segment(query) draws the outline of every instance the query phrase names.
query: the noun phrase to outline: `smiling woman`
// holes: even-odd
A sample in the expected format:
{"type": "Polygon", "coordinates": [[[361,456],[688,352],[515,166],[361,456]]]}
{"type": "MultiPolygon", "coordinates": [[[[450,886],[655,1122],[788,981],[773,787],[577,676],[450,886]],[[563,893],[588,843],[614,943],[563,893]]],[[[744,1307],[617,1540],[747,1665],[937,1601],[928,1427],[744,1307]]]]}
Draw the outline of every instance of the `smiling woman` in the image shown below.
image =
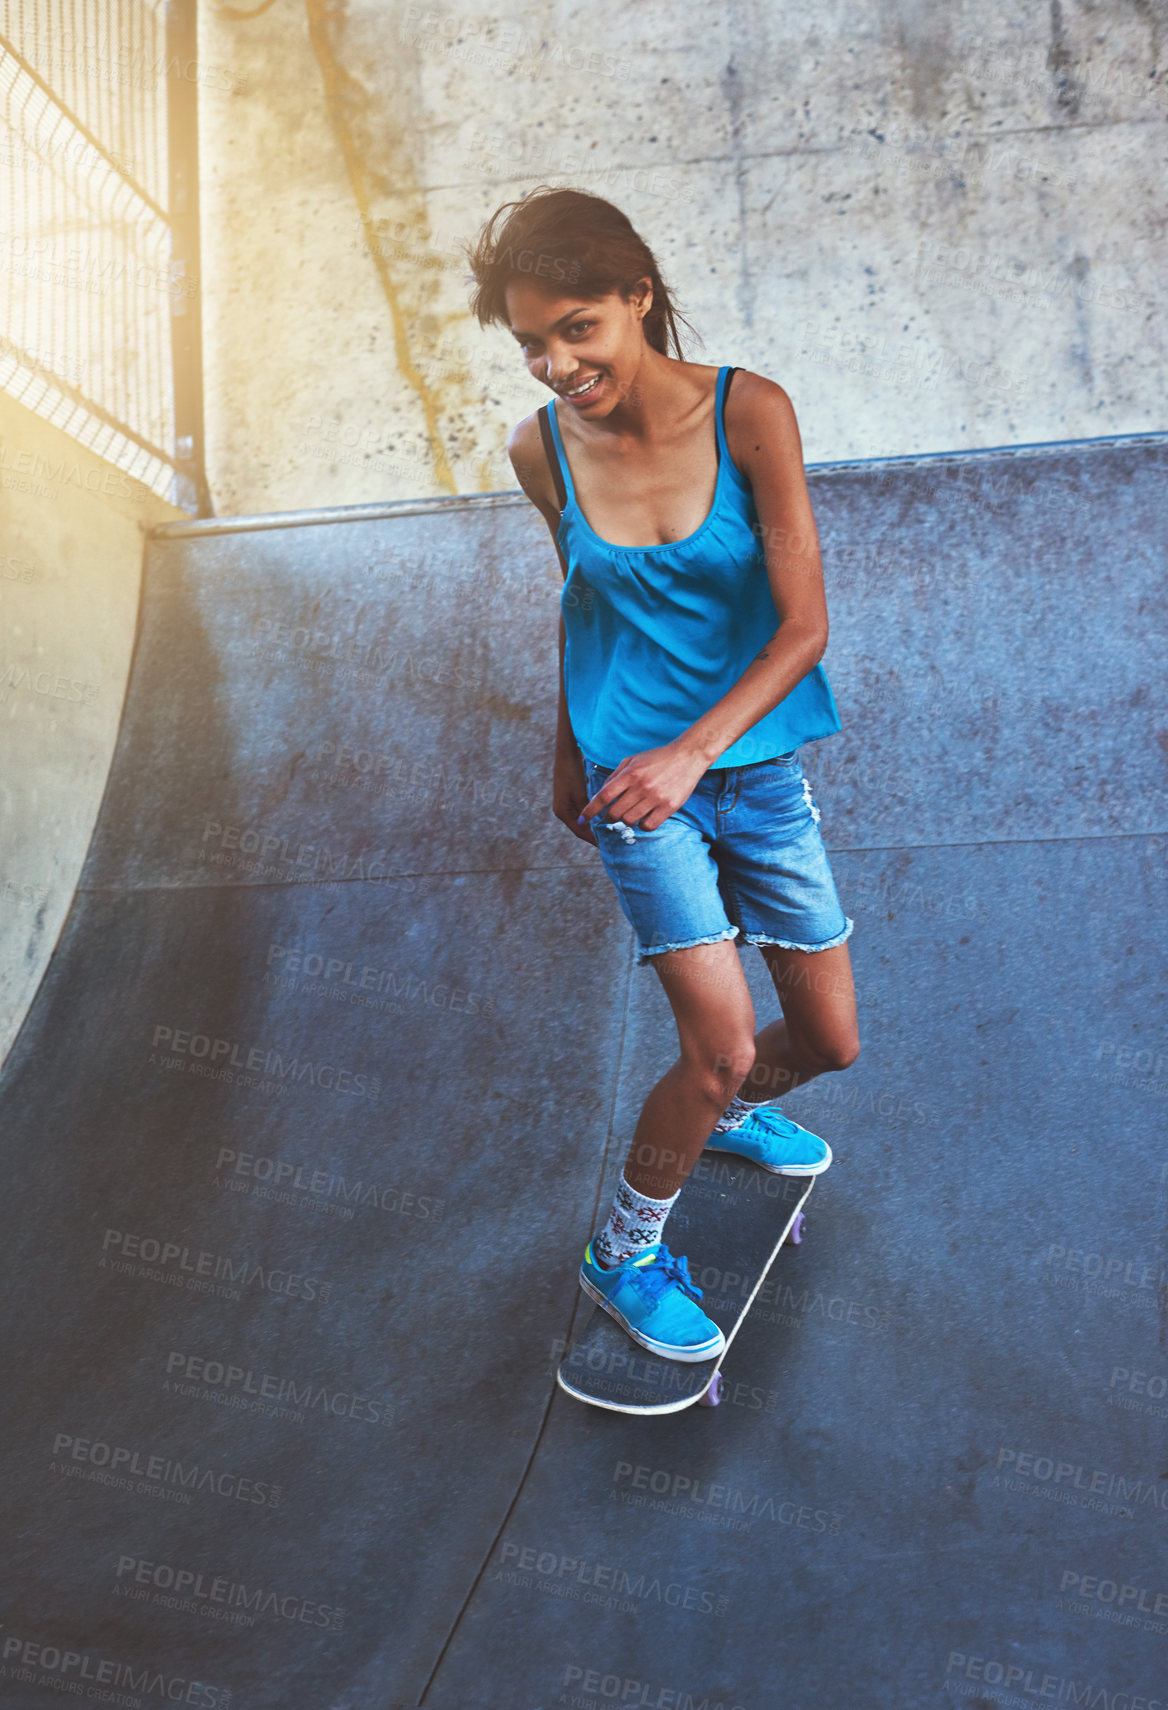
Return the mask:
{"type": "Polygon", "coordinates": [[[830,1147],[777,1110],[776,1095],[855,1060],[859,1046],[847,939],[854,925],[840,907],[798,746],[840,730],[838,711],[821,662],[829,633],[822,572],[794,411],[783,388],[758,374],[684,360],[678,328],[683,322],[651,251],[619,208],[585,191],[542,189],[497,211],[467,251],[476,285],[471,306],[480,323],[508,326],[531,374],[556,396],[514,429],[508,447],[518,481],[547,523],[561,563],[560,690],[552,810],[572,834],[596,846],[637,939],[637,964],[655,967],[677,1020],[681,1057],[647,1096],[609,1219],[585,1249],[580,1285],[649,1351],[692,1363],[715,1358],[724,1344],[686,1270],[662,1241],[665,1220],[703,1146],[729,1152],[780,1175],[813,1176],[831,1164],[830,1147]],[[755,1014],[734,939],[759,946],[774,981],[784,1016],[754,1035],[755,1014]]]}

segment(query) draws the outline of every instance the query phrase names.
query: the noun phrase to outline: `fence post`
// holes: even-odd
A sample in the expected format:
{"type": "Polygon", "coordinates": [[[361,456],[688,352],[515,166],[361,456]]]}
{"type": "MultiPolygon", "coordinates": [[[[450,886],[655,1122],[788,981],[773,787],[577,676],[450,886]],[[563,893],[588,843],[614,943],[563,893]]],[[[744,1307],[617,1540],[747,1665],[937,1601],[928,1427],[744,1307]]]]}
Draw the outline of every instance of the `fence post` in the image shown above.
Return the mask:
{"type": "Polygon", "coordinates": [[[168,209],[171,227],[170,295],[175,447],[179,505],[200,518],[214,515],[205,472],[204,438],[198,146],[198,73],[197,0],[168,0],[166,7],[167,123],[169,167],[168,209]]]}

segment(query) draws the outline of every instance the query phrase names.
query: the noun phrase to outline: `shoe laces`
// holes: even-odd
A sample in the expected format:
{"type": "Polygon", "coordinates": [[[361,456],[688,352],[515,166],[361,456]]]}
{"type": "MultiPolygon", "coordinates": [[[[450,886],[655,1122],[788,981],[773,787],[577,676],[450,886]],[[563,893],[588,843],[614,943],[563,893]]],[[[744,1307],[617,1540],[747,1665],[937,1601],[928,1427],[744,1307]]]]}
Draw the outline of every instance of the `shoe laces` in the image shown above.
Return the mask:
{"type": "Polygon", "coordinates": [[[788,1139],[796,1134],[796,1125],[779,1110],[777,1106],[761,1105],[755,1108],[747,1119],[748,1123],[753,1122],[788,1139]]]}
{"type": "Polygon", "coordinates": [[[658,1249],[651,1266],[646,1266],[640,1273],[641,1286],[648,1297],[656,1298],[672,1284],[678,1284],[688,1296],[695,1301],[702,1299],[702,1291],[694,1282],[690,1274],[687,1256],[674,1256],[666,1245],[662,1244],[658,1249]]]}

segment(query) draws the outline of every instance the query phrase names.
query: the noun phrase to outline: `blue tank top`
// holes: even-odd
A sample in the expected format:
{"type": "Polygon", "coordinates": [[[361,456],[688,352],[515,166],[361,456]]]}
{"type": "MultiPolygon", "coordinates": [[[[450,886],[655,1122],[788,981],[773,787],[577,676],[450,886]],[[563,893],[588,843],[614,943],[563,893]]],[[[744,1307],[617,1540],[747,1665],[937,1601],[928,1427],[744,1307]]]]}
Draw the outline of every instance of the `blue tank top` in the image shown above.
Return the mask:
{"type": "MultiPolygon", "coordinates": [[[[553,404],[540,410],[562,512],[556,539],[569,569],[560,598],[565,627],[565,690],[573,735],[584,757],[604,767],[615,767],[623,757],[671,742],[713,706],[734,685],[780,624],[769,586],[752,489],[730,458],[723,420],[727,386],[733,367],[719,369],[715,402],[718,467],[714,499],[705,521],[691,536],[663,545],[628,547],[607,543],[592,530],[579,507],[553,404]]],[[[711,762],[722,768],[764,761],[843,728],[824,668],[818,663],[786,697],[711,762]]]]}

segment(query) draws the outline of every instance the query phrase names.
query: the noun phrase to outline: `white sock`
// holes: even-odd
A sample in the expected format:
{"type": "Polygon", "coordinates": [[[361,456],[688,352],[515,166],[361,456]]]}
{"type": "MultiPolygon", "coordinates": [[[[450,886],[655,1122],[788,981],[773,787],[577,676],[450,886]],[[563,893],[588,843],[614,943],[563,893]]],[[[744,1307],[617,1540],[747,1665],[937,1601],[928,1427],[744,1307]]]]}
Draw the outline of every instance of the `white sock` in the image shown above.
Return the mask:
{"type": "Polygon", "coordinates": [[[605,1227],[594,1237],[591,1245],[593,1257],[602,1268],[613,1268],[661,1241],[664,1223],[681,1190],[666,1199],[654,1199],[639,1193],[628,1184],[623,1173],[605,1227]]]}

